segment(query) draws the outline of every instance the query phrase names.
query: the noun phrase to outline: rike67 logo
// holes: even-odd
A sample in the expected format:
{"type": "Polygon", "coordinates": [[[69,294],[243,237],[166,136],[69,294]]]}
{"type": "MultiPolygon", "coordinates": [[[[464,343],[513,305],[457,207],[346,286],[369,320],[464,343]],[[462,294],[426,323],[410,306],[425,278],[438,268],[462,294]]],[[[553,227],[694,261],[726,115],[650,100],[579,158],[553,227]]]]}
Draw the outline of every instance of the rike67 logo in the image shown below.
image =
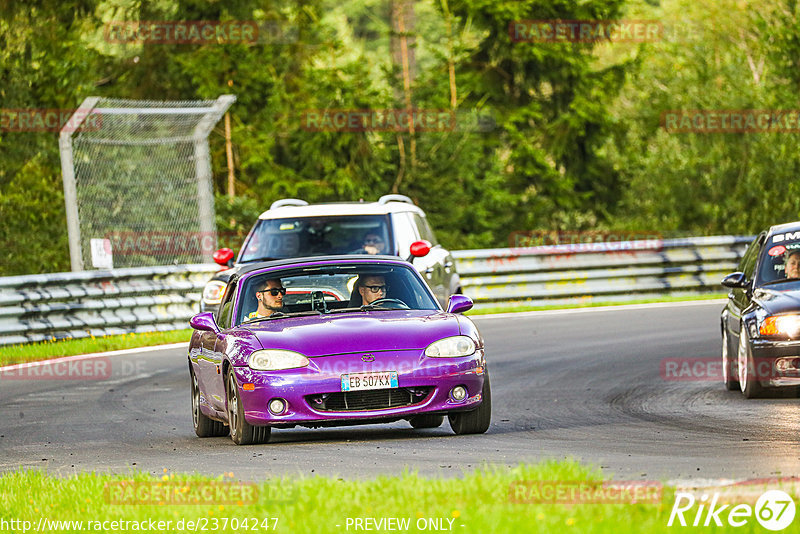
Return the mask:
{"type": "MultiPolygon", "coordinates": [[[[739,505],[732,502],[735,495],[727,492],[705,492],[698,497],[697,494],[677,491],[675,495],[675,501],[668,520],[667,526],[718,526],[741,527],[746,525],[754,519],[764,528],[771,531],[783,530],[791,524],[794,519],[796,510],[794,501],[789,494],[781,490],[768,490],[760,495],[753,506],[740,502],[744,500],[752,500],[738,493],[739,505]]],[[[735,485],[729,489],[741,489],[741,486],[735,485]]]]}

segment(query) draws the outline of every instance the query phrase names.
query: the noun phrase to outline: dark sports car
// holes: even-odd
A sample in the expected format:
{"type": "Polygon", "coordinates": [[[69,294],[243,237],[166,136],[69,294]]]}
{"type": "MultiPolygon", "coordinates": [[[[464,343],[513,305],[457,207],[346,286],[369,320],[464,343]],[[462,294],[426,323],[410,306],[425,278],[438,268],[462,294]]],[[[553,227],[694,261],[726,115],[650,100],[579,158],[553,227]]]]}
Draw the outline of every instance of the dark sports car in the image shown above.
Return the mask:
{"type": "Polygon", "coordinates": [[[464,295],[453,295],[445,312],[413,265],[396,257],[361,255],[274,261],[245,266],[232,276],[225,289],[217,316],[204,311],[189,321],[194,330],[189,351],[193,422],[198,437],[228,435],[238,444],[262,443],[269,440],[272,428],[311,427],[391,422],[406,419],[414,428],[438,428],[446,415],[455,434],[484,433],[489,427],[491,415],[491,394],[482,338],[473,322],[459,313],[472,308],[472,301],[464,295]]]}
{"type": "Polygon", "coordinates": [[[723,371],[725,386],[730,390],[740,389],[747,398],[762,396],[771,388],[800,385],[800,221],[772,227],[759,234],[749,246],[740,263],[738,271],[725,277],[721,284],[731,289],[728,302],[721,317],[723,371]]]}

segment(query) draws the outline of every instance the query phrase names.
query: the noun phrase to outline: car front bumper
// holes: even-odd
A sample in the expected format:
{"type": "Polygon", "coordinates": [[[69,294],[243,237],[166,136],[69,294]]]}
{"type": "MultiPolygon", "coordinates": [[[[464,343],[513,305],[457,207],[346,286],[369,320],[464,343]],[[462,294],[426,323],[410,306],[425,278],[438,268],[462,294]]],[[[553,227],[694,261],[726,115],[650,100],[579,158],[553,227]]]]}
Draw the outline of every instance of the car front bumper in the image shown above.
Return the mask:
{"type": "Polygon", "coordinates": [[[484,353],[482,349],[470,356],[458,358],[427,358],[421,350],[346,354],[312,358],[309,366],[305,368],[276,371],[257,371],[245,366],[233,368],[238,385],[247,423],[255,426],[268,425],[272,426],[317,425],[349,421],[356,425],[359,421],[387,419],[401,419],[424,413],[444,413],[474,409],[482,402],[481,393],[486,372],[484,353]],[[397,371],[397,388],[342,392],[342,374],[371,373],[397,371]],[[270,401],[275,398],[284,400],[287,406],[282,413],[274,414],[268,408],[270,401]],[[450,396],[455,386],[465,386],[467,397],[458,402],[450,396]],[[351,398],[349,409],[338,409],[342,403],[351,398]]]}
{"type": "Polygon", "coordinates": [[[800,385],[800,341],[779,341],[756,339],[751,342],[751,346],[756,378],[765,386],[775,387],[800,385]]]}

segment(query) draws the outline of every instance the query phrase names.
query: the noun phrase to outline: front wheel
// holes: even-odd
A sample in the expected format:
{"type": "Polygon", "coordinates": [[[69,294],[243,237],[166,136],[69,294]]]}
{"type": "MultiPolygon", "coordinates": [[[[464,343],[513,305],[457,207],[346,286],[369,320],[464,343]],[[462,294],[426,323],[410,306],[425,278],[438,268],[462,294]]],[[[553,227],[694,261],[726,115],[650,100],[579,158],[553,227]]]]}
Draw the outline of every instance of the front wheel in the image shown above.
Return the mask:
{"type": "Polygon", "coordinates": [[[466,434],[477,434],[484,433],[489,429],[491,418],[491,391],[488,371],[484,377],[482,393],[482,401],[479,407],[474,410],[463,412],[455,412],[448,415],[448,419],[451,427],[455,434],[459,435],[466,434]]]}
{"type": "Polygon", "coordinates": [[[197,378],[193,370],[190,370],[192,411],[193,426],[197,436],[202,438],[209,437],[216,437],[225,436],[228,432],[227,427],[221,422],[212,419],[203,414],[200,407],[200,392],[197,378]]]}
{"type": "Polygon", "coordinates": [[[232,440],[238,445],[244,445],[266,443],[269,441],[271,433],[271,427],[267,426],[254,426],[249,424],[245,419],[241,400],[233,371],[229,370],[227,375],[226,388],[230,433],[232,440]]]}
{"type": "Polygon", "coordinates": [[[730,358],[729,349],[729,343],[727,327],[723,327],[722,332],[722,355],[723,377],[724,383],[727,390],[732,391],[739,390],[740,387],[738,379],[738,374],[734,378],[734,361],[730,358]]]}
{"type": "Polygon", "coordinates": [[[758,379],[758,375],[747,333],[746,326],[743,322],[740,329],[737,363],[740,389],[746,398],[756,398],[764,395],[764,388],[758,379]]]}

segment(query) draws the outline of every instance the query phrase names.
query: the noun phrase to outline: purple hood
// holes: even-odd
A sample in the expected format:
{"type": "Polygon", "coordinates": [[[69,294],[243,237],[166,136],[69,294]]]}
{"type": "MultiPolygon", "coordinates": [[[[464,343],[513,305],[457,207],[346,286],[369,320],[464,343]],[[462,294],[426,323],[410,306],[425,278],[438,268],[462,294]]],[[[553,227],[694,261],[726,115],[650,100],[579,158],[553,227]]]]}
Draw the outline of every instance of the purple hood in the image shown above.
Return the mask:
{"type": "Polygon", "coordinates": [[[441,312],[435,313],[430,310],[393,311],[333,314],[317,317],[307,316],[269,320],[241,327],[253,333],[264,348],[283,349],[297,351],[309,357],[346,353],[388,350],[423,349],[436,340],[461,333],[457,315],[441,312]]]}

